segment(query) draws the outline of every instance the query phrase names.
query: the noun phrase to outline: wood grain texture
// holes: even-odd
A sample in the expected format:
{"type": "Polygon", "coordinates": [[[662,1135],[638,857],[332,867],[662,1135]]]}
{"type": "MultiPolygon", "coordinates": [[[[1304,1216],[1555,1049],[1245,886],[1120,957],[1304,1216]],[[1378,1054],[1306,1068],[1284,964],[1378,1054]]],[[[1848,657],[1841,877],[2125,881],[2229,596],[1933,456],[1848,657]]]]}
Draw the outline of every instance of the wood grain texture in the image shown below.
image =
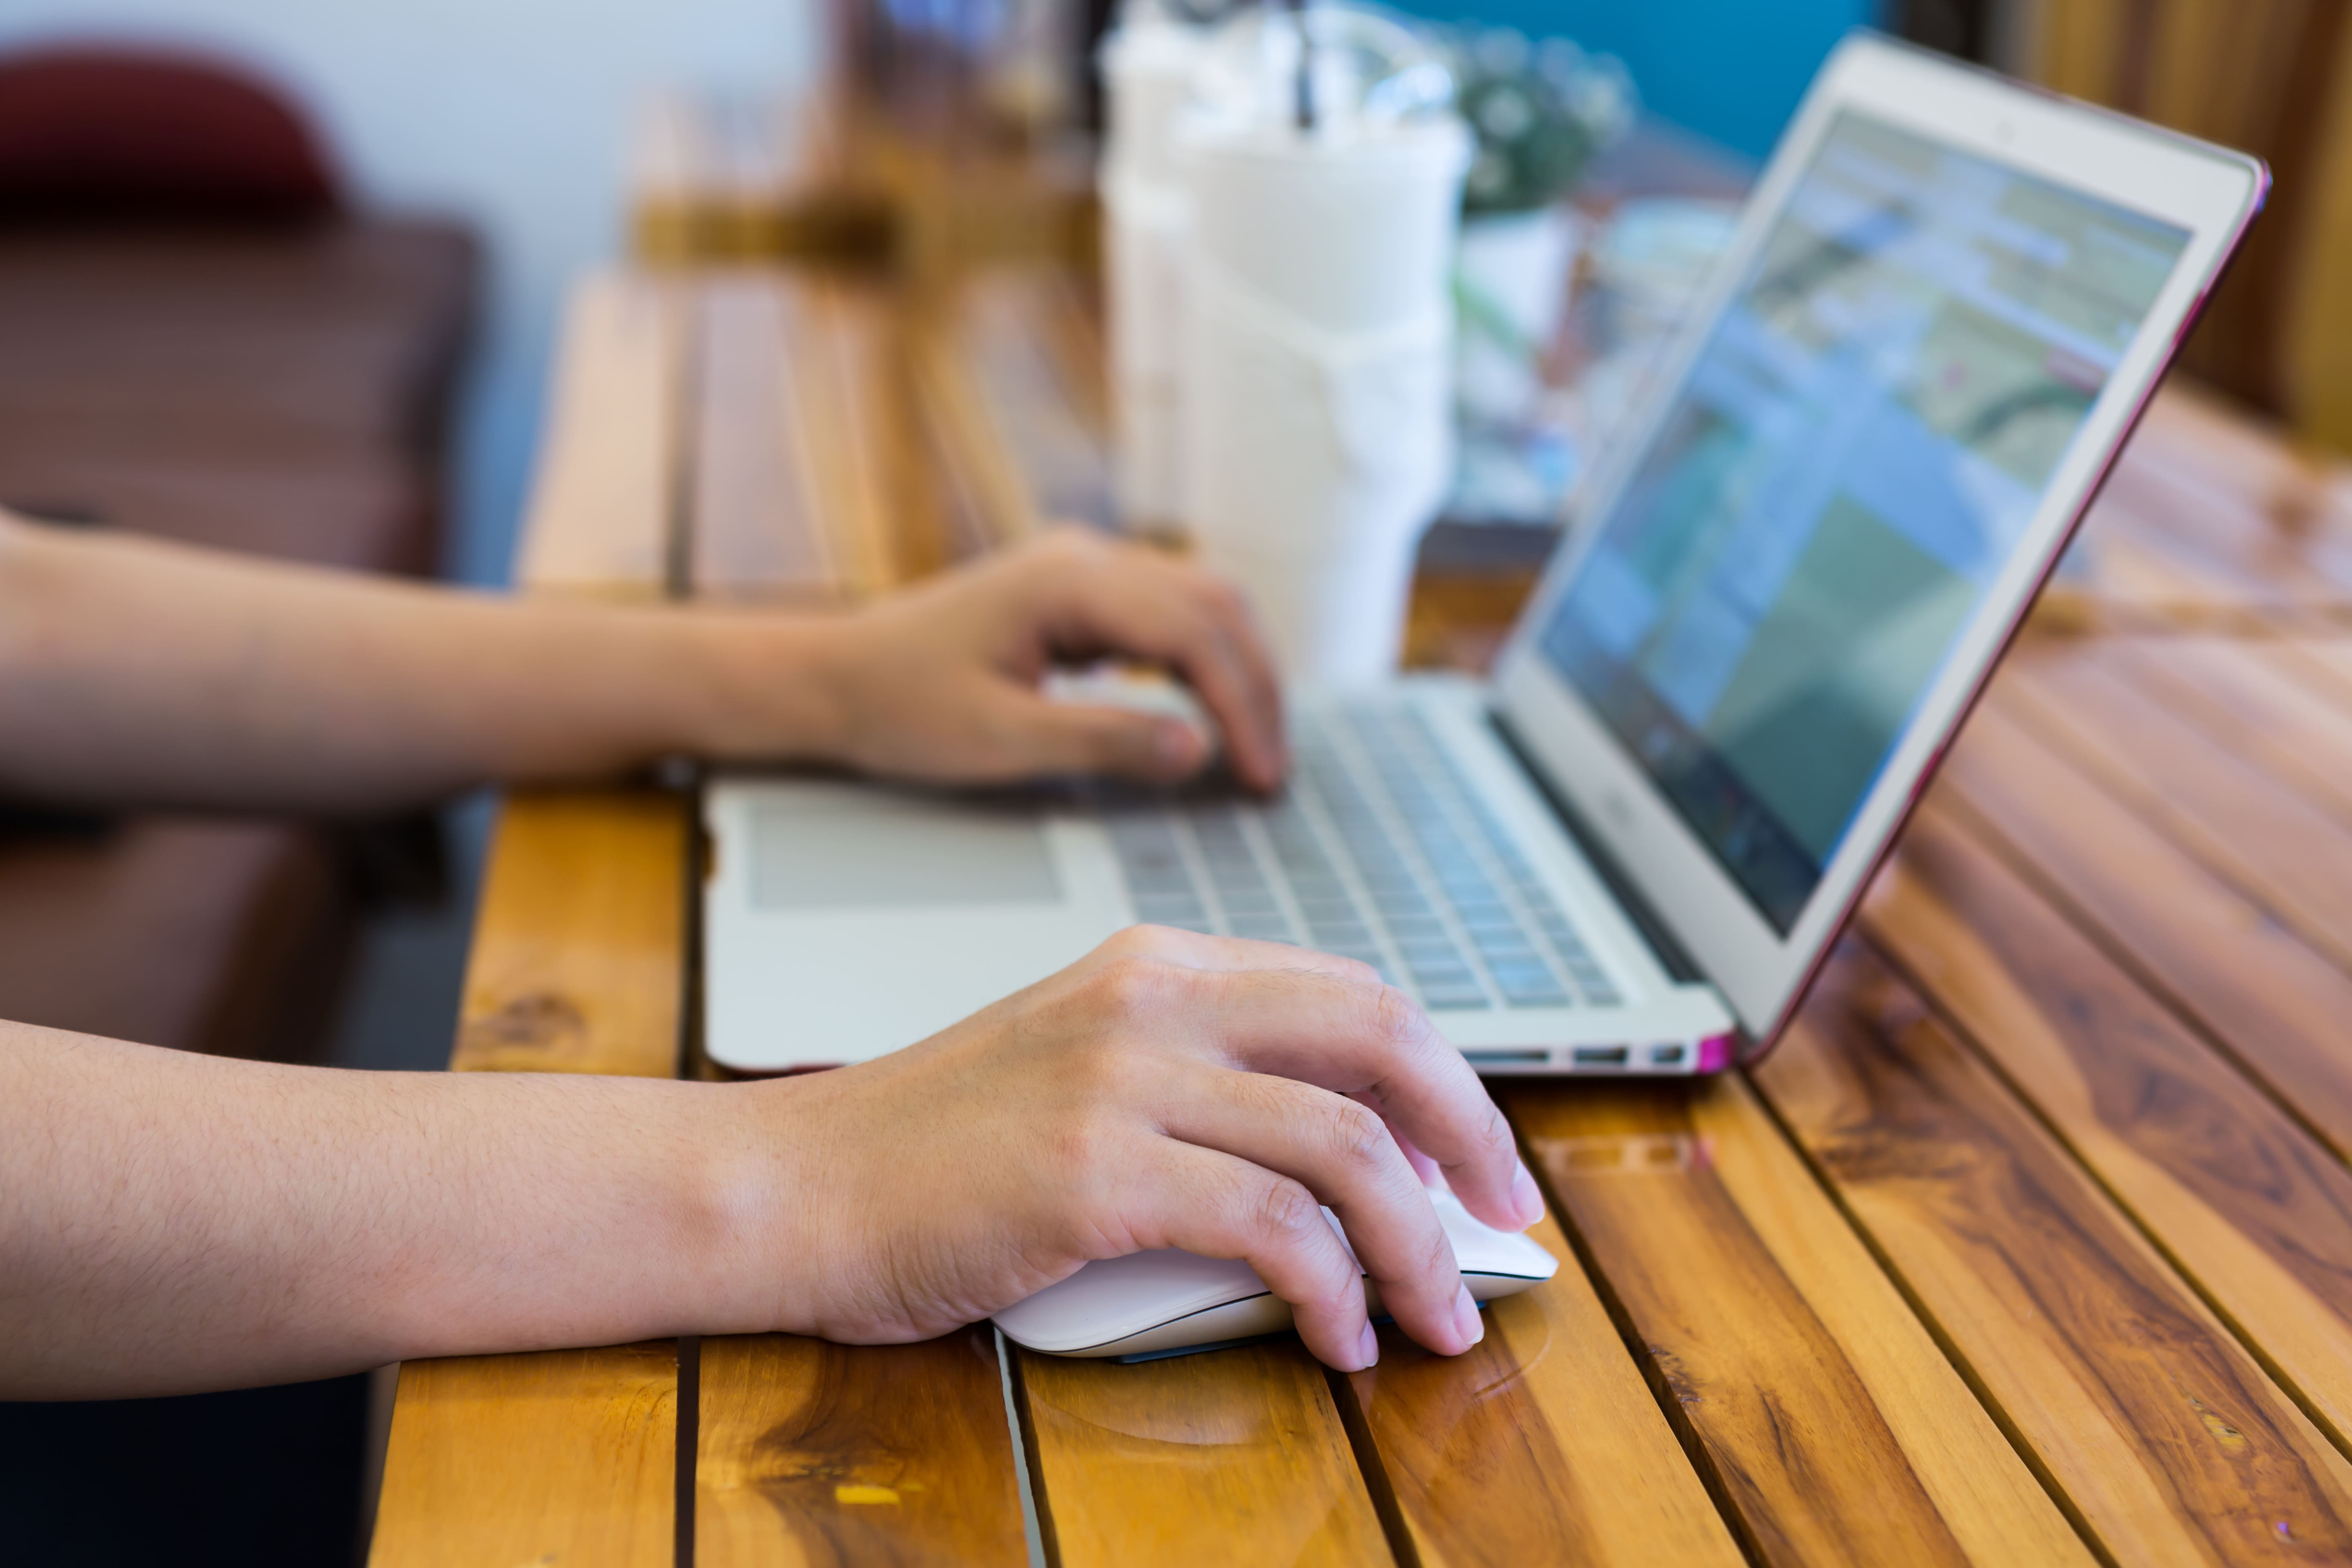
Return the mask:
{"type": "Polygon", "coordinates": [[[2202,731],[2352,826],[2352,700],[2339,697],[2304,651],[2314,639],[2274,640],[2197,637],[2105,639],[2089,654],[2107,668],[2174,707],[2202,731]]]}
{"type": "Polygon", "coordinates": [[[1741,1079],[1728,1076],[1704,1084],[1509,1085],[1502,1098],[1627,1333],[1752,1556],[1765,1563],[2087,1563],[2083,1544],[1741,1079]]]}
{"type": "Polygon", "coordinates": [[[800,90],[778,99],[719,98],[691,92],[665,92],[643,106],[631,138],[628,199],[632,251],[641,262],[665,266],[730,264],[792,258],[869,266],[886,261],[898,217],[863,155],[860,116],[844,93],[800,90]]]}
{"type": "Polygon", "coordinates": [[[2046,644],[2013,657],[1988,700],[2022,721],[2155,823],[2192,854],[2342,963],[2352,967],[2352,835],[2326,812],[2196,726],[2172,707],[2107,669],[2079,647],[2046,644]]]}
{"type": "Polygon", "coordinates": [[[574,288],[562,329],[545,435],[518,552],[515,581],[531,592],[657,597],[666,580],[677,478],[688,324],[685,307],[673,286],[643,275],[606,273],[591,276],[574,288]]]}
{"type": "Polygon", "coordinates": [[[1005,268],[971,279],[927,310],[917,350],[922,389],[946,458],[979,506],[995,540],[1016,541],[1051,521],[1075,521],[1109,530],[1118,525],[1108,458],[1107,402],[1090,323],[1059,271],[1005,268]]]}
{"type": "Polygon", "coordinates": [[[674,1557],[674,1479],[677,1377],[674,1342],[606,1349],[417,1362],[402,1365],[370,1562],[371,1568],[516,1568],[560,1563],[564,1568],[669,1568],[674,1557]]]}
{"type": "Polygon", "coordinates": [[[847,583],[818,510],[825,504],[814,484],[816,463],[804,379],[794,374],[798,345],[791,342],[788,322],[802,315],[782,279],[763,271],[746,271],[701,278],[693,286],[697,340],[688,539],[688,581],[694,595],[827,601],[843,595],[847,583]]]}
{"type": "Polygon", "coordinates": [[[688,805],[683,797],[663,792],[516,792],[502,803],[485,868],[452,1068],[457,1070],[552,1071],[672,1077],[677,1072],[682,998],[688,805]]]}
{"type": "Polygon", "coordinates": [[[1563,1262],[1560,1273],[1545,1286],[1489,1305],[1486,1340],[1462,1357],[1447,1359],[1425,1352],[1392,1327],[1382,1330],[1380,1363],[1337,1383],[1344,1411],[1390,1489],[1423,1568],[1563,1561],[1592,1565],[1671,1563],[1679,1568],[1738,1568],[1739,1551],[1556,1224],[1548,1218],[1531,1234],[1563,1262]]]}
{"type": "Polygon", "coordinates": [[[1294,1339],[1133,1365],[1018,1353],[1016,1362],[1038,1500],[1062,1568],[1162,1564],[1355,1564],[1387,1562],[1391,1553],[1322,1369],[1294,1339]]]}
{"type": "Polygon", "coordinates": [[[703,1341],[698,1442],[695,1568],[938,1563],[1024,1564],[1026,1546],[994,1339],[984,1324],[919,1346],[845,1347],[783,1334],[703,1341]]]}
{"type": "Polygon", "coordinates": [[[2336,530],[2296,525],[2311,507],[2310,475],[2284,447],[2246,422],[2177,396],[2136,436],[2092,513],[2093,539],[2137,545],[2179,573],[2189,594],[2257,611],[2268,621],[2320,625],[2340,618],[2352,603],[2352,553],[2336,530]]]}
{"type": "Polygon", "coordinates": [[[2352,1171],[2164,1008],[1948,814],[1929,808],[1914,826],[1900,858],[1874,889],[1866,908],[1868,931],[1973,1040],[2179,1267],[2341,1442],[2352,1426],[2352,1171]]]}
{"type": "Polygon", "coordinates": [[[881,291],[835,279],[742,270],[703,278],[694,287],[699,321],[689,556],[690,584],[697,596],[809,602],[855,600],[898,582],[901,522],[894,509],[908,500],[892,469],[906,459],[905,404],[890,362],[897,345],[881,291]]]}
{"type": "Polygon", "coordinates": [[[1789,1038],[1758,1075],[1766,1091],[1959,1360],[2112,1561],[2136,1564],[2344,1561],[2352,1555],[2352,1470],[2062,1148],[1907,987],[1856,944],[1847,944],[1819,985],[1789,1038]]]}
{"type": "Polygon", "coordinates": [[[2084,929],[2134,968],[2140,985],[2165,995],[2219,1040],[2242,1067],[2343,1157],[2352,1153],[2352,1057],[2342,1049],[2346,1018],[2352,1018],[2352,977],[2214,874],[2018,721],[2002,704],[1988,703],[1972,717],[1930,799],[1982,823],[2084,929]]]}

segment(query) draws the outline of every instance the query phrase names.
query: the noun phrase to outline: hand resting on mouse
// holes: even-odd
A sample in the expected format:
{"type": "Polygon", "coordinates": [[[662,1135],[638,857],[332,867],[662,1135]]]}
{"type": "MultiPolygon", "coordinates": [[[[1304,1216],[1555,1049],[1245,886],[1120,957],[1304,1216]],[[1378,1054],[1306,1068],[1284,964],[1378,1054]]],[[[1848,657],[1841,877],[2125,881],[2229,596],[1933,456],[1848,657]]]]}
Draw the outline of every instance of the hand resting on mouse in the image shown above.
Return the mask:
{"type": "Polygon", "coordinates": [[[808,1152],[774,1204],[788,1215],[776,1234],[827,1263],[811,1270],[780,1258],[775,1323],[840,1340],[919,1340],[996,1312],[1095,1260],[1161,1247],[1245,1261],[1296,1310],[1299,1331],[1319,1358],[1345,1371],[1370,1365],[1376,1354],[1359,1269],[1320,1213],[1329,1204],[1400,1326],[1434,1352],[1458,1353],[1484,1332],[1407,1146],[1433,1161],[1473,1214],[1499,1228],[1524,1229],[1543,1211],[1508,1128],[1474,1073],[1415,1005],[1360,964],[1285,947],[1140,926],[1113,938],[1082,962],[907,1051],[772,1087],[808,1152]]]}

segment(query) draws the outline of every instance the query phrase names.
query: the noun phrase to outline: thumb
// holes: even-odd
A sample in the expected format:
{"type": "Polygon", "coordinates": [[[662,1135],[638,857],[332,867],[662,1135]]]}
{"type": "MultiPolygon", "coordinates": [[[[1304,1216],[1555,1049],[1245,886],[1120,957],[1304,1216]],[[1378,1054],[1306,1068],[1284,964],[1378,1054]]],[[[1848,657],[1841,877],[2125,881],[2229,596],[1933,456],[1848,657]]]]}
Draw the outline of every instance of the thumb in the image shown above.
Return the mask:
{"type": "Polygon", "coordinates": [[[1148,782],[1176,782],[1198,773],[1209,759],[1210,742],[1197,729],[1180,719],[1114,706],[1056,701],[1036,693],[1017,690],[1005,693],[998,722],[1024,773],[1101,773],[1148,782]]]}

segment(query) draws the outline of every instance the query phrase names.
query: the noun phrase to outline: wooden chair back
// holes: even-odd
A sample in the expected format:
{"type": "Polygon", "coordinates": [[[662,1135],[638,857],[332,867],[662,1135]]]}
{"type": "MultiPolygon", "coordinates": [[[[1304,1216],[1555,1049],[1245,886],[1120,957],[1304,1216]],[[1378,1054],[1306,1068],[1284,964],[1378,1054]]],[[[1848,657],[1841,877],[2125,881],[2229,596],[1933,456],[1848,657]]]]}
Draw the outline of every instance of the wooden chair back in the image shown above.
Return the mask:
{"type": "Polygon", "coordinates": [[[2190,372],[2259,409],[2286,418],[2313,438],[2352,447],[2352,0],[2026,0],[2015,34],[2023,74],[2063,92],[2255,153],[2270,163],[2276,178],[2272,201],[2182,358],[2190,372]]]}

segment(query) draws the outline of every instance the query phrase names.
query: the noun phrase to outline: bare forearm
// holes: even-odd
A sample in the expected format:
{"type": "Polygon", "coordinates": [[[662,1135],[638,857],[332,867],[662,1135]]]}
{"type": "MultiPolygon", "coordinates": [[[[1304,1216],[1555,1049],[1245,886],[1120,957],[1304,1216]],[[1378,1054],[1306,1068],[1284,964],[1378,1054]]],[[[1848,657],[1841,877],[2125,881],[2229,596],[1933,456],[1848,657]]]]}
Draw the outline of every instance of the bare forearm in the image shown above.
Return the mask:
{"type": "Polygon", "coordinates": [[[237,558],[136,539],[63,534],[0,519],[0,791],[85,803],[362,811],[418,804],[479,783],[571,780],[615,774],[675,752],[823,755],[835,719],[814,676],[827,622],[521,602],[237,558]]]}
{"type": "Polygon", "coordinates": [[[772,1326],[780,1150],[740,1113],[747,1090],[733,1087],[538,1076],[359,1074],[226,1061],[0,1023],[0,1398],[118,1397],[332,1374],[409,1357],[575,1345],[772,1326]]]}

